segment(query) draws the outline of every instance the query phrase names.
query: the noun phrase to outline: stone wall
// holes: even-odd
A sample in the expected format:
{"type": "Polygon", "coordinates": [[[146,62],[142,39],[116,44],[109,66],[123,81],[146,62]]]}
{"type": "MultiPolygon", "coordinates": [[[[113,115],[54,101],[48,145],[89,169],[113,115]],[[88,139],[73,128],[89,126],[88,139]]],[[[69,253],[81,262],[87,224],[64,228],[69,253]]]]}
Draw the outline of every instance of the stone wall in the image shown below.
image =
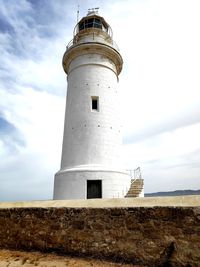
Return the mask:
{"type": "Polygon", "coordinates": [[[109,258],[115,261],[131,262],[140,266],[199,266],[200,258],[200,207],[139,207],[137,208],[35,208],[22,208],[0,209],[0,248],[47,251],[54,251],[66,254],[91,256],[101,258],[109,258]]]}

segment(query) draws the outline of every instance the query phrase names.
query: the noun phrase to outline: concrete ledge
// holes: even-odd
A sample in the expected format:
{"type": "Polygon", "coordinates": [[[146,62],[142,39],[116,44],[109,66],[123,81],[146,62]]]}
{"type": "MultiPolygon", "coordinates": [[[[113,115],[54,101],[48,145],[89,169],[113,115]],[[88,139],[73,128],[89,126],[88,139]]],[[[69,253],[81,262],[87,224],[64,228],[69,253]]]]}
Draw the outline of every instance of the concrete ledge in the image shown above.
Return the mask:
{"type": "Polygon", "coordinates": [[[128,198],[118,199],[120,198],[112,199],[101,199],[79,200],[61,200],[35,201],[13,202],[0,202],[0,209],[13,208],[45,208],[54,207],[61,208],[59,207],[76,208],[101,208],[124,207],[157,207],[155,206],[164,207],[195,207],[200,206],[200,195],[193,195],[189,196],[165,197],[156,197],[134,198],[128,198]]]}

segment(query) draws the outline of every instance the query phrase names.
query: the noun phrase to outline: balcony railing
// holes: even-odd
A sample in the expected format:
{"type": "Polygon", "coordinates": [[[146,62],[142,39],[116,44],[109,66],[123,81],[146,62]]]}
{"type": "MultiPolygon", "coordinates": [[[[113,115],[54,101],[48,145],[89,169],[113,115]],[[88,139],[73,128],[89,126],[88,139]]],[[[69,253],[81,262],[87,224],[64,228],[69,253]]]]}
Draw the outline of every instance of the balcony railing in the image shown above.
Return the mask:
{"type": "MultiPolygon", "coordinates": [[[[73,46],[77,45],[79,43],[77,42],[73,39],[68,43],[67,47],[66,45],[66,50],[68,50],[73,46]]],[[[119,49],[115,41],[111,40],[113,41],[112,42],[107,44],[110,45],[116,50],[119,51],[119,49]]],[[[95,43],[95,38],[93,41],[90,42],[93,42],[95,43]]],[[[106,43],[101,43],[104,44],[106,45],[106,43]]],[[[98,41],[97,43],[99,43],[98,41]]]]}

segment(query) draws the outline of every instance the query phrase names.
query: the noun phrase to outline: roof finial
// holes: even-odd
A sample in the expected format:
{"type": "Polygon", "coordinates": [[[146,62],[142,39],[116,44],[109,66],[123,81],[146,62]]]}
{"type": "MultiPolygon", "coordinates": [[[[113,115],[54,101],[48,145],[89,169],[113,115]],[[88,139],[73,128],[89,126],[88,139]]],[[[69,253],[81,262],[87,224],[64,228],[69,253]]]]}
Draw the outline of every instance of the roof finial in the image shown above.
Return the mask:
{"type": "Polygon", "coordinates": [[[92,8],[88,9],[87,17],[89,15],[98,15],[98,13],[99,7],[95,7],[97,8],[92,8]]]}

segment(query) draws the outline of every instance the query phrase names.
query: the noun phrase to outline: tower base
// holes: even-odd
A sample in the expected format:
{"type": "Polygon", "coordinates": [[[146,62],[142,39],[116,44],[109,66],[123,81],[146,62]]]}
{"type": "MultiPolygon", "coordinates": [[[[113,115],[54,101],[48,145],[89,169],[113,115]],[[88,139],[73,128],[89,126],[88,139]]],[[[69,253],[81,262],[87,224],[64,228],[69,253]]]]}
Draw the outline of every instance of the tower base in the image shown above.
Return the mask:
{"type": "Polygon", "coordinates": [[[54,189],[54,193],[53,200],[64,199],[76,199],[99,198],[123,198],[126,194],[129,188],[130,184],[130,177],[128,173],[124,171],[99,168],[93,168],[95,167],[89,169],[85,167],[74,168],[62,170],[55,174],[54,189]]]}

